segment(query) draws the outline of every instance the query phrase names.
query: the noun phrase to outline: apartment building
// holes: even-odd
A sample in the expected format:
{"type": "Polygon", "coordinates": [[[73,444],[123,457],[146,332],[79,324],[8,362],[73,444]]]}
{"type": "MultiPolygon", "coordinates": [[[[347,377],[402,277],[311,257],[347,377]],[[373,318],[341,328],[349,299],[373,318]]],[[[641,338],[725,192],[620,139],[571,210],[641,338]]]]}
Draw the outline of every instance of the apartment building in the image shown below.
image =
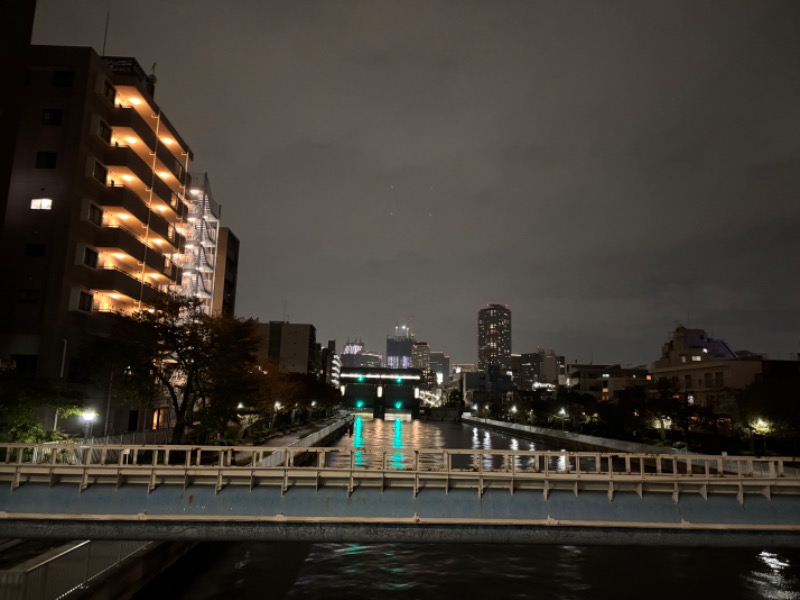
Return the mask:
{"type": "Polygon", "coordinates": [[[185,239],[188,230],[186,194],[192,153],[185,141],[154,100],[154,81],[132,57],[100,57],[89,47],[31,46],[24,80],[18,92],[22,100],[9,187],[4,209],[1,267],[5,290],[0,299],[0,355],[12,359],[20,372],[75,380],[79,375],[79,353],[87,335],[102,332],[103,324],[97,313],[112,312],[127,314],[147,306],[159,293],[180,289],[185,239]]]}

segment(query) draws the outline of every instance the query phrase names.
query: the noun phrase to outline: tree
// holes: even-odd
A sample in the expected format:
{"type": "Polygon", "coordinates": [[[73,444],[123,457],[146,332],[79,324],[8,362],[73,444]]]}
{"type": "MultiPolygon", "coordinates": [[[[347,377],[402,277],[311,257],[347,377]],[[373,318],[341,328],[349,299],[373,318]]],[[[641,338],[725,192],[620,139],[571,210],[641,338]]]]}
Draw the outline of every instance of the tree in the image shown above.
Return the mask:
{"type": "Polygon", "coordinates": [[[11,368],[0,368],[0,441],[27,443],[50,441],[61,438],[57,431],[45,432],[41,424],[40,414],[43,409],[48,408],[56,410],[61,416],[78,413],[81,395],[59,381],[47,379],[32,379],[21,377],[11,368]]]}
{"type": "Polygon", "coordinates": [[[220,315],[203,319],[206,330],[205,339],[208,355],[207,367],[199,371],[196,384],[198,400],[196,411],[198,418],[195,438],[201,443],[224,435],[229,423],[238,420],[239,406],[251,403],[258,393],[258,382],[254,373],[261,340],[258,334],[255,319],[242,320],[220,315]]]}
{"type": "Polygon", "coordinates": [[[254,372],[257,376],[257,389],[254,395],[253,410],[266,426],[269,433],[273,430],[281,412],[306,399],[309,403],[307,392],[302,380],[292,377],[280,368],[277,362],[266,359],[260,358],[255,367],[254,372]]]}
{"type": "Polygon", "coordinates": [[[254,369],[259,341],[255,320],[232,319],[224,316],[209,317],[202,312],[199,299],[169,295],[156,302],[151,309],[138,312],[130,317],[120,317],[109,342],[115,346],[113,353],[115,363],[121,368],[121,382],[133,398],[152,403],[163,393],[170,403],[175,420],[171,443],[181,443],[191,428],[196,439],[204,440],[223,431],[229,420],[235,416],[236,406],[257,393],[258,386],[251,373],[254,369]]]}
{"type": "Polygon", "coordinates": [[[797,453],[800,436],[800,378],[785,376],[783,377],[773,377],[756,381],[745,388],[737,398],[739,404],[741,419],[751,434],[755,432],[770,436],[790,442],[793,452],[797,453]]]}

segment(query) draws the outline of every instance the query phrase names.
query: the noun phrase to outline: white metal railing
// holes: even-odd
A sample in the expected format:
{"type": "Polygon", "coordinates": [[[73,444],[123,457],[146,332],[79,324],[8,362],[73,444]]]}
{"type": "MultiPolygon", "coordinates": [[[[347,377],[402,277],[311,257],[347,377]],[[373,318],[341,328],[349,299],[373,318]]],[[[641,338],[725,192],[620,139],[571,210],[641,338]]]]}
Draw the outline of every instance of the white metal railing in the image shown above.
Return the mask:
{"type": "Polygon", "coordinates": [[[85,540],[66,544],[13,568],[0,571],[0,597],[9,600],[50,600],[63,598],[82,588],[89,582],[154,542],[122,540],[110,541],[95,541],[85,540]]]}
{"type": "Polygon", "coordinates": [[[800,474],[788,466],[800,463],[799,457],[726,457],[722,456],[462,449],[291,447],[148,446],[116,445],[97,446],[0,444],[0,481],[10,482],[12,490],[27,483],[78,484],[81,490],[93,485],[147,485],[150,490],[162,485],[213,485],[219,491],[228,485],[279,486],[285,491],[294,486],[341,486],[351,492],[358,487],[412,487],[415,494],[423,487],[444,489],[471,488],[482,494],[485,489],[540,490],[547,496],[551,490],[606,491],[611,499],[617,491],[671,493],[676,500],[681,493],[735,493],[741,503],[745,494],[800,494],[800,474]]]}
{"type": "MultiPolygon", "coordinates": [[[[300,438],[286,447],[312,447],[319,442],[346,425],[353,420],[352,414],[327,426],[305,437],[300,438]]],[[[281,465],[285,461],[286,453],[278,449],[262,459],[258,462],[253,464],[260,467],[272,467],[281,465]]]]}

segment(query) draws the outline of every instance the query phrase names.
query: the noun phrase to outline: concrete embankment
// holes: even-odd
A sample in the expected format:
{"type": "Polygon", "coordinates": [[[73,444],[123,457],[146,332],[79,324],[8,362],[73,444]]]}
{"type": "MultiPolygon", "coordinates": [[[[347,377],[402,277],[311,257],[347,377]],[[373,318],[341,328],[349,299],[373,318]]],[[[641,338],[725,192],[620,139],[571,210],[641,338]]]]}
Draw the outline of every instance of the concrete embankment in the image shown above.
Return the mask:
{"type": "Polygon", "coordinates": [[[685,451],[670,447],[660,446],[631,442],[531,426],[522,424],[473,417],[466,412],[462,417],[462,422],[495,430],[534,440],[540,440],[549,444],[558,443],[562,449],[578,451],[614,451],[645,454],[674,454],[685,453],[685,451]]]}

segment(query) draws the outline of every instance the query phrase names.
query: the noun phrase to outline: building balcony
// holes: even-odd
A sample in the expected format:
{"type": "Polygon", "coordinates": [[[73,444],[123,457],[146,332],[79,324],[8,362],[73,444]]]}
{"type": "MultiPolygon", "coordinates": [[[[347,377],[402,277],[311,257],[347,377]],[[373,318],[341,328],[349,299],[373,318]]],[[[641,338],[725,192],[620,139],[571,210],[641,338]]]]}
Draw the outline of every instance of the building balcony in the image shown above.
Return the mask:
{"type": "MultiPolygon", "coordinates": [[[[128,170],[148,187],[153,179],[153,173],[149,166],[140,158],[132,148],[125,146],[111,146],[106,149],[103,163],[108,167],[116,167],[128,170]]],[[[119,182],[112,182],[118,184],[119,182]]],[[[168,199],[169,195],[165,197],[168,199]]]]}
{"type": "Polygon", "coordinates": [[[157,211],[151,211],[142,199],[126,187],[118,186],[108,187],[99,200],[99,204],[104,208],[118,208],[123,209],[139,220],[143,224],[149,223],[151,232],[161,237],[172,245],[176,251],[181,252],[185,242],[184,238],[176,231],[175,227],[171,224],[157,211]]]}
{"type": "Polygon", "coordinates": [[[188,178],[188,175],[183,163],[176,159],[168,146],[163,141],[158,144],[157,157],[161,164],[168,169],[168,170],[181,185],[185,185],[188,178]]]}
{"type": "Polygon", "coordinates": [[[109,124],[114,128],[123,129],[123,135],[130,133],[137,137],[149,148],[154,148],[156,141],[156,135],[152,128],[146,123],[144,119],[135,109],[128,107],[116,106],[112,112],[109,124]]]}
{"type": "Polygon", "coordinates": [[[123,227],[104,227],[94,241],[96,246],[112,253],[118,251],[130,257],[139,263],[143,262],[151,269],[166,276],[171,279],[175,279],[175,269],[168,267],[166,257],[160,252],[152,248],[147,248],[140,238],[123,227]]]}
{"type": "Polygon", "coordinates": [[[113,268],[98,269],[90,286],[92,290],[111,294],[114,293],[124,295],[136,300],[140,299],[144,302],[150,304],[157,300],[161,296],[161,292],[155,287],[148,283],[143,283],[132,275],[119,269],[113,268]]]}

